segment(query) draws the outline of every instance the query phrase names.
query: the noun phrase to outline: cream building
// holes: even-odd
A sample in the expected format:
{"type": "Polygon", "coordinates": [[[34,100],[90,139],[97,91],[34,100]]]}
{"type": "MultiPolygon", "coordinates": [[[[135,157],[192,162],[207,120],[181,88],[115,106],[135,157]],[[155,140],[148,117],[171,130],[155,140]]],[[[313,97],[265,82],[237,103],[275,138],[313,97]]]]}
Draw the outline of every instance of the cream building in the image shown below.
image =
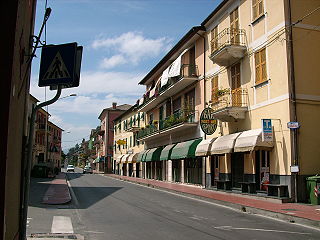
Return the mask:
{"type": "Polygon", "coordinates": [[[137,133],[139,129],[144,128],[145,124],[145,114],[137,111],[136,104],[114,119],[114,146],[113,157],[115,169],[114,170],[115,173],[126,176],[139,177],[144,177],[144,173],[142,164],[137,158],[140,152],[144,151],[144,146],[143,142],[139,142],[137,138],[137,133]]]}
{"type": "Polygon", "coordinates": [[[199,184],[211,189],[218,189],[279,198],[285,201],[307,201],[306,177],[320,172],[320,165],[317,159],[319,155],[319,134],[316,127],[320,96],[316,60],[320,53],[318,23],[320,19],[318,1],[314,0],[299,1],[281,0],[225,0],[198,26],[192,28],[146,76],[138,83],[146,86],[146,92],[138,102],[137,111],[146,112],[146,126],[138,131],[137,138],[145,143],[145,150],[138,155],[138,159],[142,161],[146,178],[193,184],[199,184]],[[200,127],[200,114],[207,107],[217,122],[216,131],[210,135],[204,134],[200,127]]]}

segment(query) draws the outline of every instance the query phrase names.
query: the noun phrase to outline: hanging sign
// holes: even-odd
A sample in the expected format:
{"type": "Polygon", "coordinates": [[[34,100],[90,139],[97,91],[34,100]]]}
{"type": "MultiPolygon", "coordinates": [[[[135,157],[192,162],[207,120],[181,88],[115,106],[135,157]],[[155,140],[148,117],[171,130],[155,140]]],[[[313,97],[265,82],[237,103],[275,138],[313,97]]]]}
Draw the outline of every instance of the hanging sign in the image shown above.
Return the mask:
{"type": "Polygon", "coordinates": [[[271,119],[262,119],[262,141],[267,142],[273,142],[273,132],[271,119]]]}
{"type": "Polygon", "coordinates": [[[116,143],[119,145],[126,145],[126,140],[123,140],[119,139],[119,141],[118,139],[116,143]]]}
{"type": "Polygon", "coordinates": [[[217,119],[215,119],[214,115],[214,111],[210,108],[206,108],[201,112],[200,119],[200,125],[203,132],[208,135],[211,135],[216,131],[217,127],[217,119]]]}

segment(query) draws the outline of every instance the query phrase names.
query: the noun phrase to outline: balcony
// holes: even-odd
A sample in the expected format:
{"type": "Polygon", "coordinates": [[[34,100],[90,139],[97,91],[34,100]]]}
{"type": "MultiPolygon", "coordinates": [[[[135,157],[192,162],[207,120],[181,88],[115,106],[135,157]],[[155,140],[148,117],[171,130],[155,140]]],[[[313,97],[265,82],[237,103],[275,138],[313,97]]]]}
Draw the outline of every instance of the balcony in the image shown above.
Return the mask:
{"type": "Polygon", "coordinates": [[[180,72],[180,76],[175,77],[169,79],[168,83],[160,88],[156,89],[155,92],[154,96],[150,96],[150,92],[148,92],[144,95],[144,99],[143,104],[140,105],[138,111],[145,112],[146,112],[154,108],[166,99],[174,95],[192,84],[198,80],[199,72],[198,74],[198,69],[197,65],[185,64],[184,63],[181,67],[180,72]]]}
{"type": "Polygon", "coordinates": [[[241,29],[227,28],[218,34],[216,38],[212,39],[211,44],[211,54],[209,57],[212,61],[212,62],[217,64],[221,66],[229,66],[244,57],[247,49],[246,44],[246,37],[245,30],[241,29]]]}
{"type": "Polygon", "coordinates": [[[228,89],[219,90],[212,94],[215,94],[215,99],[212,100],[211,105],[212,108],[214,112],[215,117],[223,122],[230,122],[239,119],[244,119],[245,117],[245,112],[248,111],[247,100],[248,96],[247,89],[237,88],[239,89],[233,89],[226,88],[228,89]]]}
{"type": "Polygon", "coordinates": [[[148,125],[143,129],[142,129],[138,132],[137,139],[140,140],[149,140],[160,136],[164,136],[173,133],[173,132],[182,131],[188,128],[193,127],[197,127],[198,123],[198,111],[191,110],[191,111],[184,110],[184,111],[179,110],[177,112],[163,120],[158,121],[160,122],[154,121],[155,123],[148,125]]]}
{"type": "Polygon", "coordinates": [[[129,125],[127,129],[124,130],[128,132],[134,132],[132,133],[137,132],[141,129],[140,126],[136,125],[130,125],[132,126],[129,125]]]}

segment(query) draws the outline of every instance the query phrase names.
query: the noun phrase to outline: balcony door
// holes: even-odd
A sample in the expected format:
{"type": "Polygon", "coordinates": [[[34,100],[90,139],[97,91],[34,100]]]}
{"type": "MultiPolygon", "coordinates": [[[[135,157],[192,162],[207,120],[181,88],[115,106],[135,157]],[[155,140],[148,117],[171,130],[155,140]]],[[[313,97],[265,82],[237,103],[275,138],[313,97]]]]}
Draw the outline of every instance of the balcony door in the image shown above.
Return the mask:
{"type": "Polygon", "coordinates": [[[237,8],[231,12],[230,15],[230,44],[234,44],[239,45],[240,41],[239,30],[239,19],[238,8],[237,8]]]}
{"type": "Polygon", "coordinates": [[[236,64],[231,67],[231,96],[232,106],[236,106],[241,107],[242,105],[242,98],[241,83],[240,64],[239,62],[238,64],[236,64]]]}

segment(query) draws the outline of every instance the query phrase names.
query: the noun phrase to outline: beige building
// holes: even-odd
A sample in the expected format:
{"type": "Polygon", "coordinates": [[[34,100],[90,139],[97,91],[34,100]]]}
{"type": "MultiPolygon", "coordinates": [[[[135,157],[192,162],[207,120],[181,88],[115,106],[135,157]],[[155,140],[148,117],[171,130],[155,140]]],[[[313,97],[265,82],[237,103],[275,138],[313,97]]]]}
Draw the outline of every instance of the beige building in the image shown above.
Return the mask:
{"type": "Polygon", "coordinates": [[[136,104],[114,119],[114,148],[113,157],[114,165],[114,172],[121,175],[137,177],[144,177],[144,170],[141,162],[137,160],[138,154],[144,150],[144,146],[143,142],[138,141],[137,136],[137,132],[141,129],[145,127],[145,114],[137,111],[136,104]]]}
{"type": "Polygon", "coordinates": [[[145,150],[138,155],[138,160],[142,161],[146,178],[193,184],[199,184],[211,189],[227,190],[265,196],[277,197],[287,201],[306,201],[307,197],[305,177],[320,173],[320,165],[317,159],[320,154],[318,149],[319,135],[316,125],[318,117],[320,96],[316,60],[320,53],[318,23],[320,19],[318,1],[312,0],[301,1],[279,0],[225,0],[198,26],[192,28],[139,83],[146,86],[146,91],[138,103],[137,111],[146,113],[146,125],[137,132],[137,140],[145,142],[145,150]],[[217,121],[215,133],[208,135],[204,134],[200,127],[200,113],[208,106],[210,114],[217,121]]]}

